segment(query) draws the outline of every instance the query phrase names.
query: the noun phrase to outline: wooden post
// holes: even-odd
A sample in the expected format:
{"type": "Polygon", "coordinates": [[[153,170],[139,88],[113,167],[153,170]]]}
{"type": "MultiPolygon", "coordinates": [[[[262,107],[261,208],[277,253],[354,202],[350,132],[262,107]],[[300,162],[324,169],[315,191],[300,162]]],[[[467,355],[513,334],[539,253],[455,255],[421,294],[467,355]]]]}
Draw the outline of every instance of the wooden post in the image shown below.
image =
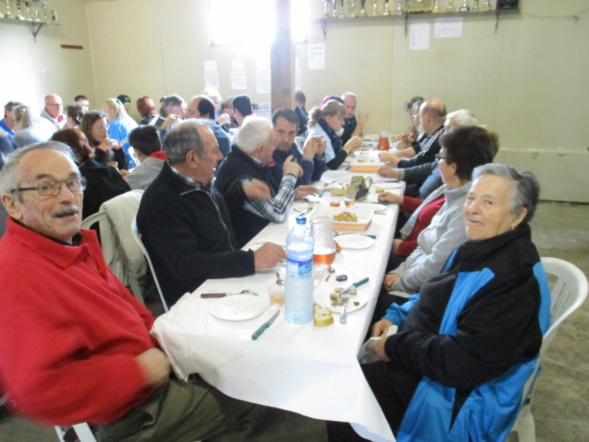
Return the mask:
{"type": "Polygon", "coordinates": [[[271,50],[271,111],[281,108],[292,109],[294,96],[294,52],[291,34],[290,5],[291,0],[276,0],[276,35],[271,50]]]}

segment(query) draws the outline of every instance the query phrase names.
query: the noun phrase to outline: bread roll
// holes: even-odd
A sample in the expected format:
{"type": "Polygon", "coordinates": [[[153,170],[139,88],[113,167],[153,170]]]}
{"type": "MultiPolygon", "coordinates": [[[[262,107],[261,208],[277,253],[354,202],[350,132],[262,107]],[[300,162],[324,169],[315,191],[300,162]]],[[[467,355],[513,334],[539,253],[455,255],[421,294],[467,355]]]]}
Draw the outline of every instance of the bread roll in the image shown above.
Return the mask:
{"type": "Polygon", "coordinates": [[[316,304],[315,303],[314,308],[313,322],[315,327],[324,327],[334,324],[334,319],[332,313],[328,308],[322,307],[316,304]]]}

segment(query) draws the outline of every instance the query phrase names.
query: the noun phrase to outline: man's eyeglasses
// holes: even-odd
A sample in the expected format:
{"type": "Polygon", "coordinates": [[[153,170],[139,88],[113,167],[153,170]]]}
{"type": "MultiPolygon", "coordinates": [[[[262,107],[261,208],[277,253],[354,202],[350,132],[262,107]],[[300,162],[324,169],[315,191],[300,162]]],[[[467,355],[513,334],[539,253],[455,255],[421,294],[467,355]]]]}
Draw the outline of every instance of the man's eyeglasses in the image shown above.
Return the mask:
{"type": "Polygon", "coordinates": [[[51,106],[63,106],[63,104],[61,103],[49,103],[46,105],[51,106]]]}
{"type": "Polygon", "coordinates": [[[86,186],[86,178],[82,177],[76,177],[60,181],[46,180],[33,187],[19,188],[13,189],[12,192],[19,191],[19,192],[28,191],[32,191],[34,190],[38,192],[40,196],[58,196],[64,183],[70,192],[82,192],[86,186]]]}
{"type": "Polygon", "coordinates": [[[435,160],[439,162],[441,160],[446,160],[446,157],[444,156],[440,156],[442,155],[439,154],[435,155],[435,160]]]}

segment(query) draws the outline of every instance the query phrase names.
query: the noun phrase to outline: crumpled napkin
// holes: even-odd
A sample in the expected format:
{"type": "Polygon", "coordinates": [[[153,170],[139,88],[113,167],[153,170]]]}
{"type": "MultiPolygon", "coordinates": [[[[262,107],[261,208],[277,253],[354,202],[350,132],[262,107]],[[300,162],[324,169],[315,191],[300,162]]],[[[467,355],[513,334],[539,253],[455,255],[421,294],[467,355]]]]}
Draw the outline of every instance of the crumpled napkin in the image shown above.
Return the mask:
{"type": "MultiPolygon", "coordinates": [[[[363,345],[358,355],[358,359],[361,364],[365,364],[373,362],[380,360],[373,352],[367,349],[368,344],[372,341],[380,339],[380,337],[372,337],[366,341],[363,345]]],[[[398,327],[393,324],[389,329],[387,333],[387,337],[397,333],[398,327]]]]}
{"type": "MultiPolygon", "coordinates": [[[[204,304],[193,301],[188,292],[165,314],[157,318],[150,332],[157,340],[163,350],[169,358],[174,372],[179,379],[187,380],[189,375],[222,366],[244,355],[243,347],[236,333],[230,330],[212,329],[207,325],[211,322],[204,320],[199,320],[198,316],[203,314],[202,310],[204,304]]],[[[208,309],[204,314],[209,315],[208,309]]]]}

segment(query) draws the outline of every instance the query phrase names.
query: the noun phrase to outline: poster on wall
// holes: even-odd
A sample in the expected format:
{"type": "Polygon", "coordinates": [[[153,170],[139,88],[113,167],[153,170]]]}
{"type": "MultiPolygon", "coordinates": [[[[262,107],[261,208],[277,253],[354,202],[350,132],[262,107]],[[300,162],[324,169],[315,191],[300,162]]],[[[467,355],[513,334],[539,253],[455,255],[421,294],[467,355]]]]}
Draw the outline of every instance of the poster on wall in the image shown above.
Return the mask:
{"type": "Polygon", "coordinates": [[[233,60],[231,66],[231,86],[233,90],[247,90],[247,79],[244,60],[233,60]]]}
{"type": "Polygon", "coordinates": [[[419,23],[412,23],[410,27],[410,50],[425,50],[429,49],[430,33],[430,27],[429,23],[417,22],[419,23]]]}
{"type": "Polygon", "coordinates": [[[434,26],[434,38],[461,38],[463,31],[463,17],[451,17],[449,18],[436,18],[434,26]]]}
{"type": "Polygon", "coordinates": [[[301,81],[301,74],[300,61],[298,57],[296,57],[295,60],[295,90],[302,90],[301,81]]]}
{"type": "Polygon", "coordinates": [[[219,80],[219,75],[217,65],[217,60],[204,60],[204,78],[205,88],[213,88],[218,90],[220,89],[219,80]]]}
{"type": "Polygon", "coordinates": [[[321,70],[325,69],[325,44],[309,44],[308,46],[309,54],[308,52],[309,58],[309,69],[316,70],[321,70]]]}
{"type": "Polygon", "coordinates": [[[258,58],[256,61],[256,92],[262,94],[271,94],[271,79],[270,58],[258,58]]]}

